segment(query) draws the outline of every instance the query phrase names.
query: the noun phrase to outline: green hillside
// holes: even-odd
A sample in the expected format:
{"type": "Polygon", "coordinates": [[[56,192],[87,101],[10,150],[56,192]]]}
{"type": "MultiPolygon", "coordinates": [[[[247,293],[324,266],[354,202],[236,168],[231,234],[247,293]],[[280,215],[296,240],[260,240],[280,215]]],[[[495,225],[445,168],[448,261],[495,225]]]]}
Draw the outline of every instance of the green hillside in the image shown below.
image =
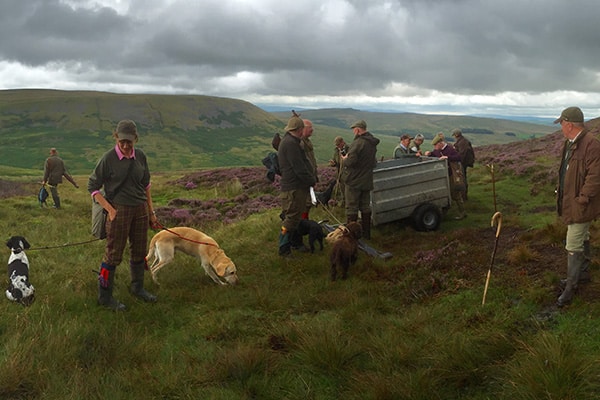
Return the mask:
{"type": "MultiPolygon", "coordinates": [[[[136,120],[140,133],[139,145],[149,156],[154,171],[190,170],[228,166],[257,166],[268,152],[272,150],[270,142],[275,132],[282,132],[290,113],[269,113],[250,103],[236,99],[191,95],[119,94],[89,91],[27,90],[0,90],[0,174],[5,176],[29,174],[40,175],[50,147],[56,147],[72,174],[89,174],[97,159],[114,144],[110,133],[118,121],[125,118],[136,120]]],[[[348,127],[354,119],[367,119],[371,130],[381,141],[377,156],[389,158],[397,144],[400,132],[423,132],[428,139],[440,130],[449,133],[455,126],[460,126],[475,145],[503,143],[552,133],[553,128],[540,125],[485,118],[363,112],[349,109],[329,109],[303,112],[303,116],[313,120],[315,131],[313,138],[318,163],[325,164],[332,155],[334,136],[342,135],[349,143],[352,139],[352,132],[348,127]]]]}
{"type": "MultiPolygon", "coordinates": [[[[451,140],[450,134],[453,129],[460,128],[474,146],[493,144],[502,144],[544,136],[556,131],[555,127],[531,123],[527,123],[503,119],[462,116],[440,115],[430,115],[410,113],[393,113],[361,111],[353,109],[320,109],[318,110],[305,110],[301,112],[302,117],[310,119],[317,124],[341,128],[347,128],[354,120],[363,119],[367,122],[369,128],[374,134],[398,137],[404,134],[414,135],[421,132],[428,140],[439,132],[444,132],[449,140],[451,140]]],[[[288,114],[279,112],[272,113],[282,118],[288,114]]]]}
{"type": "Polygon", "coordinates": [[[50,147],[57,147],[73,173],[82,173],[90,170],[100,155],[114,143],[110,133],[118,121],[125,118],[133,119],[138,125],[140,136],[139,146],[149,154],[153,162],[162,169],[181,169],[230,165],[258,164],[269,146],[273,133],[284,126],[284,122],[250,103],[239,100],[202,96],[135,95],[94,92],[72,92],[48,90],[10,90],[0,92],[0,161],[4,166],[39,169],[50,147]]]}

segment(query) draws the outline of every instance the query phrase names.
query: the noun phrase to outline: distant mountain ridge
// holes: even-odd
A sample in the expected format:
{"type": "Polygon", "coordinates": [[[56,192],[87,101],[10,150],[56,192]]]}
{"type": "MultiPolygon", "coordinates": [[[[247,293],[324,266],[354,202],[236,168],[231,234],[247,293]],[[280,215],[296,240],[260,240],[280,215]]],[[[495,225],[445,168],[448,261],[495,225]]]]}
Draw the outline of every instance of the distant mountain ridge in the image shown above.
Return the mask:
{"type": "MultiPolygon", "coordinates": [[[[271,149],[271,140],[275,132],[281,132],[292,111],[271,113],[243,100],[197,95],[120,94],[104,92],[24,89],[20,90],[0,90],[0,174],[9,175],[41,170],[49,148],[56,147],[72,173],[79,174],[89,173],[100,156],[114,144],[111,133],[119,119],[132,119],[138,124],[140,139],[138,146],[146,152],[154,170],[173,171],[232,166],[260,165],[262,159],[271,149]]],[[[542,136],[555,131],[552,127],[487,118],[367,112],[351,109],[302,110],[302,116],[313,120],[315,133],[312,139],[319,164],[326,164],[333,151],[333,139],[340,134],[350,143],[353,133],[348,127],[356,119],[367,119],[370,128],[381,141],[378,150],[378,157],[390,158],[401,132],[411,133],[422,132],[428,138],[439,131],[445,132],[451,141],[450,132],[454,127],[461,127],[474,145],[501,143],[542,136]]]]}
{"type": "MultiPolygon", "coordinates": [[[[337,108],[339,109],[297,110],[304,117],[310,119],[313,123],[340,128],[348,128],[353,121],[364,118],[371,132],[398,137],[404,134],[414,135],[421,132],[428,140],[441,131],[451,140],[450,134],[454,128],[460,128],[463,132],[475,145],[496,144],[504,143],[544,136],[556,131],[556,127],[545,124],[541,124],[504,119],[470,116],[436,115],[430,115],[410,113],[397,113],[362,111],[350,108],[337,108]]],[[[290,113],[280,112],[273,112],[273,114],[282,118],[290,113]]]]}

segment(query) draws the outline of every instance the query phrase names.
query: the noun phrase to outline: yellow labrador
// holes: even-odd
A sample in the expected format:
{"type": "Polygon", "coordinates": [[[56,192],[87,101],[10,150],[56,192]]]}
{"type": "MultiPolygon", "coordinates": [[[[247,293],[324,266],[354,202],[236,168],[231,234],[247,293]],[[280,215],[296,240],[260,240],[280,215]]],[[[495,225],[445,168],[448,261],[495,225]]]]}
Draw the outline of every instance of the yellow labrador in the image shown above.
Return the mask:
{"type": "Polygon", "coordinates": [[[158,284],[156,275],[159,270],[167,264],[173,261],[176,249],[188,255],[198,257],[207,275],[211,277],[213,281],[222,285],[230,284],[235,285],[238,281],[236,266],[233,262],[224,252],[213,238],[195,229],[187,227],[175,227],[157,233],[151,240],[146,260],[150,263],[150,259],[154,257],[153,263],[149,266],[153,281],[158,284]]]}

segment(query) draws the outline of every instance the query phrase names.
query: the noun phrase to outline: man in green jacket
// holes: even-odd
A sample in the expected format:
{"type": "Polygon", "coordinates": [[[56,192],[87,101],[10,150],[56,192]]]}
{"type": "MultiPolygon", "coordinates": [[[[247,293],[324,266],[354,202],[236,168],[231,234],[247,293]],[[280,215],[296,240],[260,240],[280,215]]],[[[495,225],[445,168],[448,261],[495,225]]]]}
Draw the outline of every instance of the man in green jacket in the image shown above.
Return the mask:
{"type": "Polygon", "coordinates": [[[316,184],[314,169],[306,156],[305,150],[301,147],[301,140],[304,128],[304,121],[295,114],[288,122],[284,129],[286,133],[279,144],[278,157],[281,174],[281,194],[283,222],[279,236],[279,256],[287,256],[291,254],[292,243],[298,243],[297,229],[301,219],[301,215],[305,211],[307,198],[311,187],[316,184]]]}
{"type": "Polygon", "coordinates": [[[570,303],[579,283],[589,280],[589,243],[591,222],[600,216],[600,142],[589,132],[585,129],[583,113],[578,107],[569,107],[562,111],[561,116],[553,122],[560,123],[563,134],[565,138],[562,153],[557,192],[557,213],[567,226],[566,243],[565,247],[568,256],[567,277],[564,283],[564,289],[557,301],[557,305],[561,307],[570,303]]]}
{"type": "Polygon", "coordinates": [[[372,214],[370,202],[370,198],[373,187],[373,170],[377,163],[376,154],[378,145],[380,140],[374,137],[367,129],[367,125],[364,120],[360,120],[351,125],[354,135],[354,140],[350,145],[347,154],[342,157],[343,161],[343,166],[342,179],[345,184],[346,216],[348,222],[357,221],[360,210],[364,239],[370,239],[371,216],[372,214]]]}
{"type": "Polygon", "coordinates": [[[72,184],[77,188],[79,187],[72,177],[67,171],[63,160],[58,155],[56,148],[50,148],[50,156],[46,159],[44,169],[43,186],[47,183],[50,187],[50,191],[54,202],[54,208],[60,209],[61,207],[60,197],[58,191],[58,185],[63,182],[63,176],[72,184]]]}

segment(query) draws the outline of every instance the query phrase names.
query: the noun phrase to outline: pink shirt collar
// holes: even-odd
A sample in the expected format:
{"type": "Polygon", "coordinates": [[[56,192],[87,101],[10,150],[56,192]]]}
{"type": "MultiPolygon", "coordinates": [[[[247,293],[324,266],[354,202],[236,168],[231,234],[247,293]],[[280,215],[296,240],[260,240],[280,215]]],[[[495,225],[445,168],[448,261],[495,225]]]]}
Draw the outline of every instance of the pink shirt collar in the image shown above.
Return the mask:
{"type": "MultiPolygon", "coordinates": [[[[115,150],[118,156],[119,160],[121,160],[126,157],[124,155],[123,153],[122,153],[118,145],[119,144],[115,145],[115,150]]],[[[135,159],[135,148],[132,149],[132,154],[130,158],[135,159]]]]}

